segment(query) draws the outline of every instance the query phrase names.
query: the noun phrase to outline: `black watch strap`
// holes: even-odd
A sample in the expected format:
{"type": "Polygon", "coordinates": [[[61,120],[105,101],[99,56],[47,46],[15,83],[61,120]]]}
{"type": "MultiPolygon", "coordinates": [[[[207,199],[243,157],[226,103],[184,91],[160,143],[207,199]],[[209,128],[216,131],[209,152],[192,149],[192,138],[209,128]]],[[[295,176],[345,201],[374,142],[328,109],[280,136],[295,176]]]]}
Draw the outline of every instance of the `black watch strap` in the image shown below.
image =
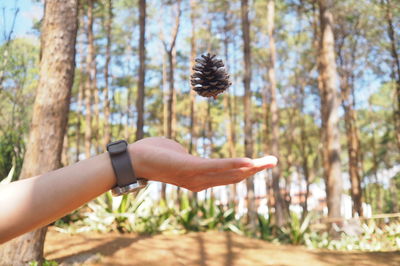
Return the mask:
{"type": "Polygon", "coordinates": [[[122,187],[138,182],[134,172],[129,154],[127,150],[128,144],[124,139],[119,141],[113,142],[107,145],[107,151],[109,152],[112,164],[117,181],[117,187],[122,187]]]}

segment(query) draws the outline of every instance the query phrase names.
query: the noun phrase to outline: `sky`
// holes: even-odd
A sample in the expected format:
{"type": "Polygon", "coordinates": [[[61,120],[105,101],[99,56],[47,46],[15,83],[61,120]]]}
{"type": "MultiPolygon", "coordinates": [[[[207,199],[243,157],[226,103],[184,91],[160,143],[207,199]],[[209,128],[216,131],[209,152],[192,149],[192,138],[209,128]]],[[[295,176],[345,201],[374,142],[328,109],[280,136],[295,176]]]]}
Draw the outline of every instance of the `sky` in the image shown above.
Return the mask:
{"type": "MultiPolygon", "coordinates": [[[[40,20],[43,14],[43,0],[0,0],[0,43],[5,42],[11,30],[13,23],[15,12],[18,8],[18,12],[14,26],[12,38],[19,37],[26,37],[38,39],[38,33],[32,29],[34,22],[40,20]]],[[[359,90],[356,90],[357,107],[366,108],[368,104],[368,99],[370,94],[376,91],[382,81],[378,79],[375,75],[365,75],[362,84],[359,83],[359,90]]],[[[187,35],[189,30],[184,25],[181,29],[180,36],[187,35]],[[181,32],[185,30],[185,33],[181,32]]],[[[183,42],[178,42],[177,45],[179,50],[185,50],[186,44],[180,47],[179,46],[183,42]]]]}
{"type": "Polygon", "coordinates": [[[43,12],[43,6],[40,1],[24,0],[0,0],[0,18],[0,32],[1,36],[0,41],[1,43],[5,41],[11,30],[16,10],[18,11],[13,31],[12,38],[19,37],[24,37],[38,38],[32,29],[34,22],[42,18],[43,12]]]}

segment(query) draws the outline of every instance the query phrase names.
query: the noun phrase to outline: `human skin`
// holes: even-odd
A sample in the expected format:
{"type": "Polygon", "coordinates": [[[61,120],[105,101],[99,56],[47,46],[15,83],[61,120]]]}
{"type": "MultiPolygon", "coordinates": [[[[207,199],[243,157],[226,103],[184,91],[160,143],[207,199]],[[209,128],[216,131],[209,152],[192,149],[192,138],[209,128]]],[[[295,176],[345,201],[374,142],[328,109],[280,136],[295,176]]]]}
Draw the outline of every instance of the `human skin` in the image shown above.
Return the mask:
{"type": "MultiPolygon", "coordinates": [[[[38,176],[14,182],[0,186],[0,243],[3,243],[17,236],[48,224],[67,214],[112,188],[116,185],[116,179],[108,153],[104,153],[63,168],[38,176]]],[[[240,158],[216,159],[207,159],[189,155],[181,145],[174,141],[164,138],[146,138],[129,145],[128,149],[136,175],[149,180],[168,183],[194,191],[200,191],[210,187],[236,183],[258,172],[276,166],[277,160],[274,156],[266,156],[258,159],[240,158]]]]}

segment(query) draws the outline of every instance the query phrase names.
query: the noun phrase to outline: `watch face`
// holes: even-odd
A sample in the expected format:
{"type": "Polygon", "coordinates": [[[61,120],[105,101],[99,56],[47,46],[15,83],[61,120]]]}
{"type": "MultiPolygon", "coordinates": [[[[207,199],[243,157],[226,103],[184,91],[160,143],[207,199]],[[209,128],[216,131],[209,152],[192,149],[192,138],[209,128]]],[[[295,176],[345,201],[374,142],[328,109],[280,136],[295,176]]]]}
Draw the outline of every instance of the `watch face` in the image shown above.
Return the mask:
{"type": "Polygon", "coordinates": [[[128,144],[127,143],[125,140],[119,140],[121,141],[114,142],[107,145],[107,149],[110,154],[116,154],[120,153],[125,152],[128,144]]]}

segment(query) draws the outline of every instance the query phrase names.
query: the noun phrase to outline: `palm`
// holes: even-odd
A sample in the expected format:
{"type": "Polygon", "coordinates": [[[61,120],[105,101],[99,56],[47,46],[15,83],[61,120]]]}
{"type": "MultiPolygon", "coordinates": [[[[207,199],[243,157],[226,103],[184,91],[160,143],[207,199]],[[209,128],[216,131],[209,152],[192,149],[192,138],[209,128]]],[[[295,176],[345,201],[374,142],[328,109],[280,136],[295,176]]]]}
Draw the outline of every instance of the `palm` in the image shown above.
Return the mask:
{"type": "Polygon", "coordinates": [[[276,163],[276,157],[269,156],[254,160],[247,158],[221,159],[205,159],[188,154],[186,150],[177,142],[164,138],[146,138],[133,144],[134,167],[138,176],[153,180],[172,184],[196,191],[202,190],[209,187],[234,183],[238,182],[249,176],[269,167],[273,167],[276,163]]]}

